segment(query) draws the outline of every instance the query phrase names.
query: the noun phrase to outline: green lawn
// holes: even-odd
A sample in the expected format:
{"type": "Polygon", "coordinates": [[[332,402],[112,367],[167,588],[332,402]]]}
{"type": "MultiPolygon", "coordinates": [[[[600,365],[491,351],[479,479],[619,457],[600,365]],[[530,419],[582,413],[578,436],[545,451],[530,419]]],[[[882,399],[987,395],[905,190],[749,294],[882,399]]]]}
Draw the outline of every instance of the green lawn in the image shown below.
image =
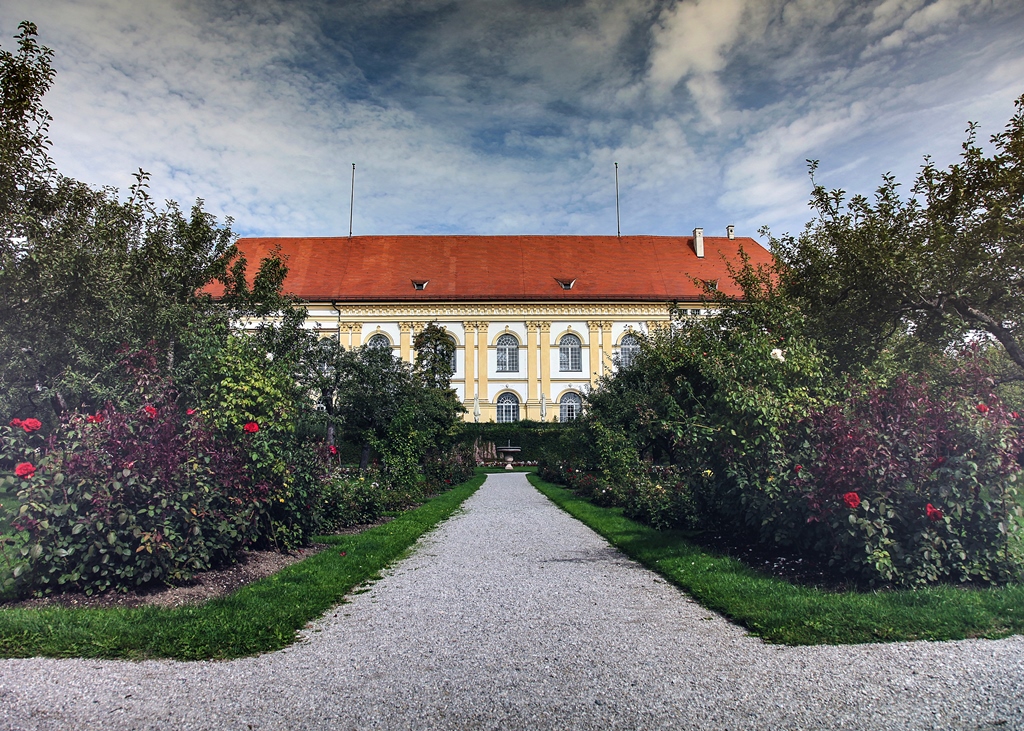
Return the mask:
{"type": "Polygon", "coordinates": [[[717,556],[687,541],[682,533],[656,530],[623,517],[621,509],[601,508],[575,496],[572,492],[530,475],[528,479],[553,502],[606,538],[612,545],[667,578],[707,608],[718,612],[769,642],[794,645],[841,644],[906,640],[949,640],[976,637],[997,638],[1024,632],[1024,586],[1014,585],[999,588],[965,589],[947,586],[910,591],[830,592],[797,586],[753,570],[734,559],[717,556]]]}
{"type": "Polygon", "coordinates": [[[338,603],[357,585],[378,578],[381,570],[406,554],[409,547],[424,533],[452,514],[483,482],[486,475],[479,475],[385,524],[357,535],[320,537],[330,547],[263,580],[250,584],[227,597],[196,606],[171,609],[148,608],[128,609],[74,609],[60,608],[0,610],[0,657],[50,656],[55,657],[215,659],[233,658],[277,650],[294,642],[297,630],[338,603]]]}

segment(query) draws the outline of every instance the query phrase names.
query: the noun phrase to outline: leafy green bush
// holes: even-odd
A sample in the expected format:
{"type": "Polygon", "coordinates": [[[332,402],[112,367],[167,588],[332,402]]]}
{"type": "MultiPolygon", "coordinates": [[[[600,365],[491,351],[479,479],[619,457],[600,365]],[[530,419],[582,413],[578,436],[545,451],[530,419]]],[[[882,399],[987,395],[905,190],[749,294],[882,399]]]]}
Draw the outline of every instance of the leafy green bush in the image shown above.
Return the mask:
{"type": "Polygon", "coordinates": [[[262,340],[252,336],[239,335],[228,337],[225,345],[205,361],[203,370],[198,370],[196,391],[202,399],[200,409],[218,435],[235,443],[246,457],[246,468],[256,482],[268,485],[269,494],[260,518],[259,545],[289,550],[305,545],[318,530],[315,507],[319,502],[319,492],[326,469],[326,452],[297,436],[296,429],[301,398],[288,365],[268,352],[262,340]]]}
{"type": "Polygon", "coordinates": [[[706,478],[688,475],[678,468],[670,466],[649,465],[646,479],[638,482],[626,494],[623,506],[625,515],[658,529],[683,528],[691,529],[699,526],[699,517],[703,512],[698,504],[700,491],[699,487],[706,478]]]}
{"type": "Polygon", "coordinates": [[[999,401],[979,353],[947,354],[934,359],[927,379],[912,383],[880,362],[874,373],[864,371],[861,386],[832,371],[812,341],[803,336],[800,311],[779,295],[769,275],[745,269],[737,275],[747,297],[742,306],[721,302],[722,314],[703,320],[678,319],[677,326],[644,338],[634,364],[603,380],[587,399],[585,416],[573,430],[591,442],[590,465],[570,468],[568,458],[543,465],[543,476],[570,484],[575,474],[598,473],[598,485],[578,492],[600,504],[622,506],[628,514],[658,527],[702,528],[754,535],[760,539],[822,552],[843,570],[865,583],[910,586],[946,581],[1001,583],[1021,576],[1024,517],[1019,488],[1022,448],[1019,419],[999,401]]]}
{"type": "Polygon", "coordinates": [[[378,519],[385,513],[385,489],[372,475],[360,474],[356,471],[338,470],[326,481],[321,490],[320,515],[320,532],[325,533],[332,533],[354,525],[369,523],[378,519]]]}
{"type": "Polygon", "coordinates": [[[463,443],[454,445],[449,451],[445,452],[435,448],[427,451],[423,458],[423,472],[431,490],[441,490],[464,482],[472,477],[475,471],[475,462],[472,446],[463,443]]]}

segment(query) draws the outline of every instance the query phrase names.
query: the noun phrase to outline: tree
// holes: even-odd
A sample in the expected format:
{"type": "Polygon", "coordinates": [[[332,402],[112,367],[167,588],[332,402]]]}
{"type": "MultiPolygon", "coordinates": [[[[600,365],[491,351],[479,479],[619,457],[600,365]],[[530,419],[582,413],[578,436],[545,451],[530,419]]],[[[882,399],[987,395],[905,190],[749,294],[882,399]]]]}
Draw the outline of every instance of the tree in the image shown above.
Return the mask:
{"type": "Polygon", "coordinates": [[[187,213],[172,201],[158,208],[146,193],[148,175],[140,170],[126,201],[112,188],[96,189],[58,173],[48,155],[47,125],[51,119],[41,102],[53,79],[52,51],[36,44],[36,27],[27,21],[20,26],[18,54],[0,50],[0,300],[0,413],[44,416],[117,398],[124,387],[116,353],[126,347],[136,349],[154,340],[167,353],[166,368],[170,371],[183,354],[182,339],[196,331],[225,331],[229,320],[240,313],[257,309],[257,301],[277,302],[266,293],[280,289],[284,268],[279,260],[264,264],[249,288],[245,278],[246,262],[237,255],[229,220],[223,227],[197,201],[187,213]],[[220,281],[226,297],[218,304],[204,290],[208,284],[220,281]]]}
{"type": "Polygon", "coordinates": [[[433,452],[431,456],[436,458],[451,446],[455,435],[455,428],[465,410],[455,391],[450,386],[450,380],[454,373],[455,343],[442,327],[434,323],[430,323],[416,334],[413,344],[416,351],[416,362],[414,371],[422,387],[419,393],[419,409],[421,417],[419,428],[425,442],[433,452]]]}
{"type": "Polygon", "coordinates": [[[42,97],[51,86],[55,73],[51,65],[53,52],[36,41],[37,27],[25,20],[19,26],[18,43],[19,49],[16,55],[0,48],[0,246],[9,246],[12,239],[23,235],[21,215],[40,191],[44,191],[54,168],[46,151],[49,146],[47,133],[50,116],[41,104],[42,97]]]}
{"type": "Polygon", "coordinates": [[[416,352],[415,371],[424,386],[431,388],[448,389],[455,370],[453,362],[455,354],[455,344],[445,330],[436,323],[430,323],[415,335],[413,345],[416,352]]]}
{"type": "Polygon", "coordinates": [[[340,357],[337,397],[337,408],[342,420],[345,435],[350,441],[361,445],[362,451],[360,464],[361,470],[367,468],[372,444],[387,439],[389,425],[415,401],[416,385],[410,365],[393,356],[390,348],[369,344],[343,353],[340,357]]]}
{"type": "MultiPolygon", "coordinates": [[[[972,331],[985,333],[999,343],[1017,368],[1017,379],[1024,376],[1024,102],[1022,95],[1004,131],[990,138],[996,151],[989,157],[977,143],[975,124],[970,125],[959,162],[941,170],[927,157],[908,200],[901,197],[894,176],[885,174],[873,200],[814,185],[811,201],[816,216],[798,237],[771,238],[772,248],[780,261],[784,287],[807,314],[810,331],[844,367],[870,363],[896,339],[905,338],[938,350],[961,343],[972,331]]],[[[812,179],[818,163],[810,162],[812,179]]]]}

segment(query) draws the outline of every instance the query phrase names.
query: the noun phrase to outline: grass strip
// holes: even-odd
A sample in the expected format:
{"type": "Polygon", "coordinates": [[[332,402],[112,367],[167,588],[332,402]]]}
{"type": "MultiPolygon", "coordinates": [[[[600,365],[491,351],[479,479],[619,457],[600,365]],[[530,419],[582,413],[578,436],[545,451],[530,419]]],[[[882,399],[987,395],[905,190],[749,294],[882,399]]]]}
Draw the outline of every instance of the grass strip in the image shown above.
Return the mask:
{"type": "Polygon", "coordinates": [[[1024,587],[1018,585],[990,588],[961,588],[945,586],[903,591],[833,592],[798,586],[754,570],[732,558],[715,555],[689,542],[684,531],[659,531],[624,517],[621,509],[601,508],[531,474],[528,479],[539,491],[571,515],[590,527],[626,554],[670,580],[708,609],[716,611],[768,642],[791,645],[843,644],[916,640],[951,640],[982,637],[997,638],[1024,632],[1024,587]]]}
{"type": "Polygon", "coordinates": [[[463,502],[479,488],[487,476],[481,474],[385,524],[356,535],[317,538],[331,547],[272,575],[242,588],[232,594],[200,605],[176,608],[72,609],[62,607],[0,610],[0,657],[29,657],[33,656],[131,659],[168,658],[182,660],[229,659],[277,650],[295,642],[297,631],[338,603],[356,586],[379,577],[381,570],[403,556],[419,537],[455,512],[463,502]]]}

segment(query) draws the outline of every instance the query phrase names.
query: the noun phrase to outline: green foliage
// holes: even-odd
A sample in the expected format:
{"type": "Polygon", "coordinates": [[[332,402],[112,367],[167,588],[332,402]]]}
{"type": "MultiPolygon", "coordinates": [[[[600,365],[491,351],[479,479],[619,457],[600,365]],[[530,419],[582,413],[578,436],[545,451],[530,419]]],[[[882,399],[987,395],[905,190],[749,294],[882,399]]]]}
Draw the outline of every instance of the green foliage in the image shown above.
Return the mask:
{"type": "Polygon", "coordinates": [[[280,434],[294,432],[297,409],[292,393],[294,388],[289,372],[258,346],[258,342],[249,336],[237,335],[228,337],[226,346],[218,352],[201,390],[204,400],[200,405],[205,418],[221,433],[239,436],[245,433],[244,425],[253,422],[259,425],[259,440],[265,440],[269,434],[280,434]]]}
{"type": "Polygon", "coordinates": [[[475,472],[476,464],[472,447],[464,443],[455,445],[448,449],[443,451],[437,448],[428,448],[423,458],[423,472],[429,487],[436,490],[446,489],[452,485],[461,483],[470,478],[475,472]]]}
{"type": "MultiPolygon", "coordinates": [[[[506,423],[485,422],[479,423],[459,422],[457,440],[463,443],[480,445],[491,443],[500,446],[509,444],[522,448],[518,458],[525,461],[536,461],[544,458],[544,454],[560,454],[563,450],[561,444],[564,435],[575,434],[567,424],[523,420],[518,422],[506,423]]],[[[572,452],[567,446],[565,451],[572,452]]],[[[584,445],[576,444],[578,448],[584,445]]],[[[551,461],[557,461],[553,456],[551,461]]]]}
{"type": "Polygon", "coordinates": [[[598,504],[623,506],[627,514],[659,527],[685,527],[753,534],[761,539],[821,551],[856,580],[876,585],[909,586],[948,581],[1002,584],[1021,576],[1024,511],[1017,483],[1022,449],[1019,420],[997,399],[982,351],[932,358],[931,386],[912,387],[880,358],[858,383],[835,371],[807,335],[803,316],[780,287],[775,273],[746,266],[733,273],[745,296],[742,304],[717,299],[719,315],[701,320],[678,317],[676,326],[644,338],[633,365],[602,381],[587,399],[587,411],[574,430],[593,448],[546,464],[541,474],[571,486],[598,504]]]}
{"type": "Polygon", "coordinates": [[[450,381],[455,369],[453,363],[456,347],[451,337],[437,323],[431,322],[414,336],[413,345],[416,353],[415,372],[425,387],[444,390],[450,389],[450,381]]]}
{"type": "Polygon", "coordinates": [[[886,348],[907,344],[940,349],[963,342],[966,333],[979,330],[999,342],[1016,366],[1016,378],[1024,378],[1024,351],[1020,348],[1024,326],[1024,134],[1024,98],[1016,101],[1016,111],[1003,132],[992,136],[995,153],[987,157],[976,141],[976,126],[970,125],[960,161],[943,170],[927,160],[913,186],[914,198],[902,199],[895,179],[887,174],[872,200],[815,185],[811,200],[816,216],[798,237],[772,238],[772,249],[784,266],[780,269],[786,289],[808,316],[808,331],[845,369],[869,364],[886,348]]]}
{"type": "Polygon", "coordinates": [[[154,340],[163,351],[164,370],[171,372],[186,354],[184,340],[192,340],[191,332],[225,328],[232,316],[278,304],[283,264],[273,257],[257,271],[252,289],[245,283],[245,260],[238,258],[230,225],[221,226],[197,201],[187,212],[171,201],[157,208],[146,193],[148,175],[140,169],[126,201],[112,188],[96,189],[57,173],[47,154],[49,119],[41,100],[53,80],[52,53],[36,44],[34,25],[22,23],[17,55],[0,50],[0,245],[0,414],[36,416],[52,428],[63,412],[80,408],[92,411],[111,400],[118,405],[129,403],[132,383],[123,379],[116,353],[124,347],[138,348],[154,340]],[[226,296],[218,306],[205,291],[208,285],[218,285],[226,296]]]}
{"type": "Polygon", "coordinates": [[[31,208],[53,170],[47,151],[49,144],[47,133],[51,117],[42,106],[41,99],[52,84],[55,72],[51,65],[53,50],[39,46],[36,39],[37,31],[35,24],[25,21],[19,24],[18,49],[16,55],[0,48],[0,172],[0,231],[0,242],[24,235],[22,213],[31,208]]]}
{"type": "Polygon", "coordinates": [[[409,365],[394,357],[390,349],[366,345],[340,354],[336,398],[338,413],[343,416],[342,431],[346,440],[362,445],[363,451],[360,467],[366,469],[372,444],[385,444],[391,422],[416,399],[416,385],[409,365]]]}
{"type": "Polygon", "coordinates": [[[338,471],[330,477],[321,492],[321,532],[326,533],[333,533],[352,526],[372,522],[380,518],[386,510],[386,499],[385,490],[372,474],[361,474],[354,472],[338,471]]]}

